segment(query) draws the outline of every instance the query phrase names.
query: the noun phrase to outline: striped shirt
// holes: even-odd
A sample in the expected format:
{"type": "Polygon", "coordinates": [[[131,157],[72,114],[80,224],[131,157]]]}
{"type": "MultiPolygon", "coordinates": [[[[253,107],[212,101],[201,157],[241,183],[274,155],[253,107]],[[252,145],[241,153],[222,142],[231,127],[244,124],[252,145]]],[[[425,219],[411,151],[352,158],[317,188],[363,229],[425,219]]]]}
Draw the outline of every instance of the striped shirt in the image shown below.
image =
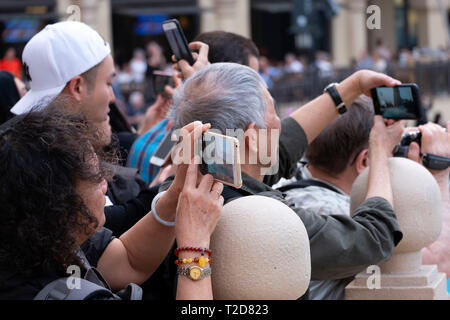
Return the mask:
{"type": "Polygon", "coordinates": [[[148,184],[150,184],[160,171],[160,167],[154,165],[150,163],[150,159],[163,139],[166,133],[166,129],[169,121],[166,118],[137,139],[133,144],[127,159],[127,166],[129,167],[136,168],[143,179],[148,184]]]}

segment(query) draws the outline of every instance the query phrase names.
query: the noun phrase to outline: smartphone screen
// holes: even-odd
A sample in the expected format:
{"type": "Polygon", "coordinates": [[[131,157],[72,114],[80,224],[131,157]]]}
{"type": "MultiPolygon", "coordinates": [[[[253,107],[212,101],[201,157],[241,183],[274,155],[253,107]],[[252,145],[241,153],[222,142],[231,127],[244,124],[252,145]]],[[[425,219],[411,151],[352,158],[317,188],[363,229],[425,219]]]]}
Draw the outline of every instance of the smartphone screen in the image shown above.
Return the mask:
{"type": "Polygon", "coordinates": [[[172,87],[174,87],[174,82],[171,74],[166,73],[159,71],[154,71],[153,74],[153,88],[155,97],[160,94],[167,98],[168,98],[164,90],[165,86],[168,85],[172,87]]]}
{"type": "Polygon", "coordinates": [[[200,164],[200,171],[203,175],[210,173],[215,179],[228,185],[230,185],[237,187],[241,187],[241,176],[239,158],[239,147],[237,139],[207,132],[203,134],[202,149],[202,164],[200,164]]]}
{"type": "Polygon", "coordinates": [[[157,166],[163,166],[169,156],[171,151],[173,147],[177,142],[178,141],[173,141],[171,137],[172,133],[171,129],[165,136],[163,140],[160,144],[150,160],[150,164],[151,163],[157,166]]]}
{"type": "Polygon", "coordinates": [[[418,87],[414,84],[410,84],[408,85],[403,85],[392,87],[380,87],[376,88],[371,91],[375,109],[375,114],[380,115],[387,119],[421,119],[421,106],[418,87]]]}
{"type": "Polygon", "coordinates": [[[194,64],[194,61],[186,39],[178,21],[174,19],[170,20],[164,21],[162,25],[163,26],[163,30],[176,59],[179,60],[183,59],[187,61],[190,65],[194,64]]]}

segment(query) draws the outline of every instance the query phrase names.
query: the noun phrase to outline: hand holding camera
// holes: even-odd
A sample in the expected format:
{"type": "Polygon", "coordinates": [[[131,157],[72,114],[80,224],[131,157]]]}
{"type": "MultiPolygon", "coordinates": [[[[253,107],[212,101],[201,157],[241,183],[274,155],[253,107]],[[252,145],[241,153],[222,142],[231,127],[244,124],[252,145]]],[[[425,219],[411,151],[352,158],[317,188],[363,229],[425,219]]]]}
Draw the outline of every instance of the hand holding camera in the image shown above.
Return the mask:
{"type": "Polygon", "coordinates": [[[371,153],[371,157],[378,156],[386,156],[386,159],[392,156],[392,151],[396,144],[400,141],[402,133],[404,129],[405,123],[404,121],[398,121],[388,125],[387,121],[377,114],[374,119],[374,126],[371,131],[369,140],[371,153]]]}
{"type": "Polygon", "coordinates": [[[394,152],[395,156],[402,156],[418,162],[428,168],[434,174],[444,171],[444,176],[445,174],[448,180],[448,170],[450,166],[450,121],[447,125],[447,130],[438,125],[433,123],[429,123],[425,125],[409,129],[408,132],[404,134],[401,142],[394,152]]]}

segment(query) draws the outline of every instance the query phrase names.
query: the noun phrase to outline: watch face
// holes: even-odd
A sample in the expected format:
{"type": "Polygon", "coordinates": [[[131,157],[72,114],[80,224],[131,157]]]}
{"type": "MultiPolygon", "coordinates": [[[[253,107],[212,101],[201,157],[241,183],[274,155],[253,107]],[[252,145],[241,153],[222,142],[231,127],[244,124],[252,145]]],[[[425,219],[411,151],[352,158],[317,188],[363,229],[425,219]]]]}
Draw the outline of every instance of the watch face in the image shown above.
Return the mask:
{"type": "Polygon", "coordinates": [[[191,279],[195,280],[199,280],[201,276],[202,272],[200,268],[198,267],[195,267],[191,268],[189,272],[191,279]]]}

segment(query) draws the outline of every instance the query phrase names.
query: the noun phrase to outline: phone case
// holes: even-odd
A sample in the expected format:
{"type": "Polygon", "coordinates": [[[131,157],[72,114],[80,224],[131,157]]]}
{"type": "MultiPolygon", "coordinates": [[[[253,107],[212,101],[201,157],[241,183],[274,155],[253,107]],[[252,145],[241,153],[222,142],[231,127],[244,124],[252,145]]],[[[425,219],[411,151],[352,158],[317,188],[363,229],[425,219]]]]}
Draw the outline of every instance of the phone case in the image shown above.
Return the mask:
{"type": "MultiPolygon", "coordinates": [[[[233,175],[233,183],[216,178],[214,179],[226,185],[228,185],[237,188],[242,188],[242,177],[241,172],[240,159],[239,140],[236,138],[223,135],[212,132],[207,132],[208,134],[222,138],[229,139],[233,141],[234,156],[233,175]]],[[[199,165],[200,171],[204,175],[209,173],[206,165],[199,165]]]]}
{"type": "MultiPolygon", "coordinates": [[[[188,55],[183,57],[176,57],[177,60],[185,59],[190,65],[194,65],[194,60],[189,47],[188,42],[183,31],[179,22],[177,19],[171,19],[163,22],[163,26],[165,24],[174,23],[176,26],[176,32],[179,33],[183,43],[182,44],[185,48],[188,53],[188,55]]],[[[170,42],[166,32],[163,27],[163,30],[170,45],[173,52],[175,52],[175,51],[172,46],[172,43],[170,42]]]]}

